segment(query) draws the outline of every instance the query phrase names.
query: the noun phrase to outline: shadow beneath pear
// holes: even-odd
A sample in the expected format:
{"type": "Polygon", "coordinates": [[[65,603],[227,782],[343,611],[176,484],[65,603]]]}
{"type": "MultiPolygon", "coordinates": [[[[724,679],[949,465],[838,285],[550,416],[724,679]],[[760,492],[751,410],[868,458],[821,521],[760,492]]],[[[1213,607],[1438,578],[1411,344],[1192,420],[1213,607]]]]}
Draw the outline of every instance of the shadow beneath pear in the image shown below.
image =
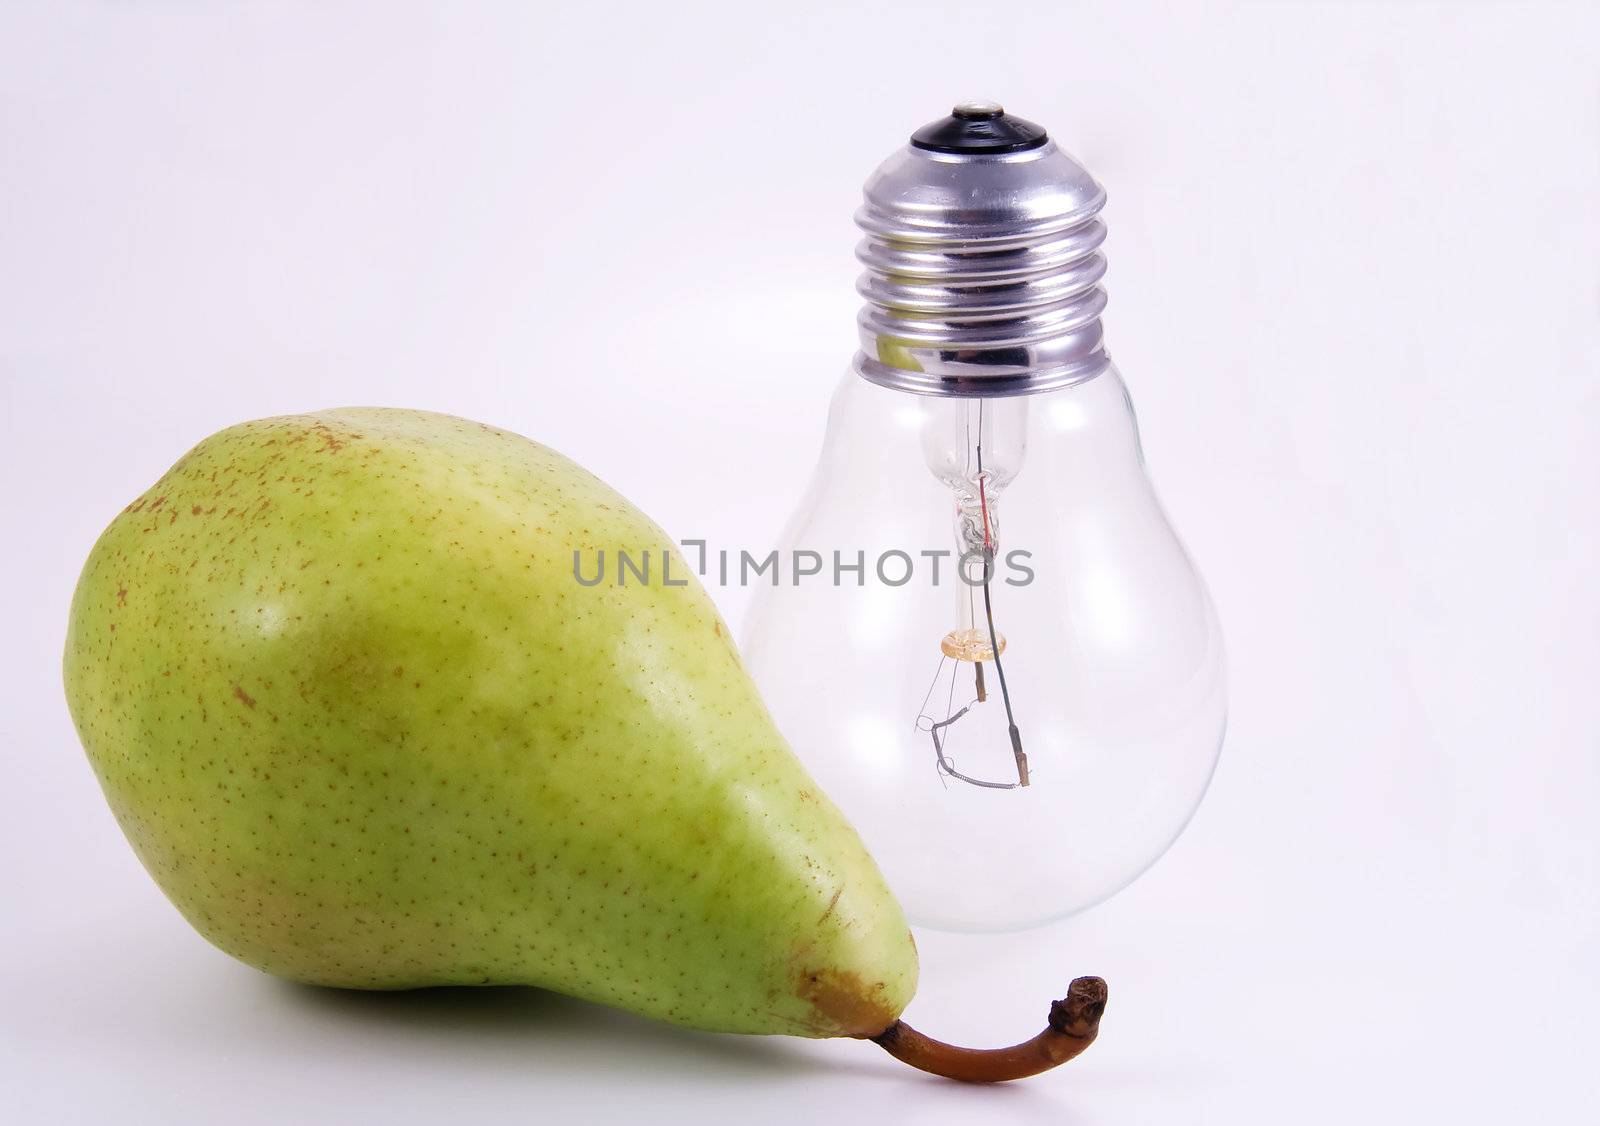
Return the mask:
{"type": "Polygon", "coordinates": [[[781,1036],[749,1036],[695,1031],[540,989],[518,986],[446,987],[390,992],[331,989],[273,980],[276,995],[323,1026],[349,1024],[369,1050],[427,1061],[425,1066],[524,1074],[538,1083],[622,1084],[651,1083],[665,1094],[678,1084],[732,1084],[830,1079],[882,1083],[889,1092],[904,1084],[937,1093],[942,1103],[978,1121],[994,1115],[1073,1126],[1090,1121],[1075,1101],[1063,1101],[1061,1090],[1047,1090],[1048,1079],[984,1087],[956,1083],[904,1067],[870,1043],[838,1040],[821,1050],[816,1042],[781,1036]]]}
{"type": "MultiPolygon", "coordinates": [[[[730,1078],[800,1078],[828,1074],[883,1075],[896,1065],[867,1057],[858,1065],[819,1058],[804,1042],[781,1036],[748,1036],[691,1030],[536,988],[520,986],[444,987],[385,992],[325,988],[275,980],[275,994],[290,1006],[361,1028],[362,1040],[394,1041],[410,1048],[428,1047],[429,1055],[501,1070],[513,1065],[535,1075],[557,1069],[564,1074],[612,1075],[618,1080],[689,1073],[730,1078]]],[[[861,1052],[877,1052],[873,1045],[861,1044],[861,1052]]]]}

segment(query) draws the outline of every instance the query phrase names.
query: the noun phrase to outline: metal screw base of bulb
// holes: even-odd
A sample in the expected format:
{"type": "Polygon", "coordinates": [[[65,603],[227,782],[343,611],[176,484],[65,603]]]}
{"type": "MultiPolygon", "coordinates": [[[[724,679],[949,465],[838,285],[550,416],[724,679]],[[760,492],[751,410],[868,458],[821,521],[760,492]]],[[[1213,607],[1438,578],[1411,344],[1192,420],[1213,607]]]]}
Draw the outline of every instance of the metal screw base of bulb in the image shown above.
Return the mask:
{"type": "Polygon", "coordinates": [[[865,234],[856,255],[865,268],[857,287],[866,302],[858,318],[862,346],[855,359],[855,371],[875,383],[911,392],[949,396],[1006,396],[1052,390],[1094,377],[1108,365],[1101,328],[1104,225],[1097,219],[1106,195],[1086,170],[1030,123],[1006,116],[998,106],[958,106],[952,117],[928,127],[870,178],[856,221],[865,234]],[[973,134],[964,147],[961,130],[973,134]]]}

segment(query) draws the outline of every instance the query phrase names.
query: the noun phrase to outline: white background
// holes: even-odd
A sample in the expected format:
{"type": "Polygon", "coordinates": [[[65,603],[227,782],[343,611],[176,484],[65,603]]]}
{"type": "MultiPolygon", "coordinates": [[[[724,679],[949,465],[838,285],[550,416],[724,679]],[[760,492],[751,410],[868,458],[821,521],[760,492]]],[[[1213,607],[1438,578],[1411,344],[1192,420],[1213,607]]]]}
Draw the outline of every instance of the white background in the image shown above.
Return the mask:
{"type": "MultiPolygon", "coordinates": [[[[1478,5],[1039,6],[604,6],[122,3],[0,7],[0,376],[4,379],[0,839],[0,1102],[36,1120],[703,1121],[1049,1121],[1068,1124],[1593,1121],[1600,1003],[1600,593],[1594,574],[1600,494],[1600,21],[1593,8],[1478,5]],[[1143,880],[1103,907],[1053,928],[1001,939],[920,935],[925,981],[908,1017],[933,1034],[980,1045],[1029,1035],[1070,977],[1097,971],[1113,984],[1102,1041],[1067,1069],[1009,1089],[965,1089],[910,1073],[869,1045],[701,1036],[533,991],[397,996],[333,995],[277,983],[228,960],[193,934],[141,870],[110,817],[69,725],[59,686],[59,652],[75,573],[102,525],[198,438],[242,419],[345,404],[443,409],[520,430],[581,460],[679,535],[756,546],[773,539],[816,457],[828,395],[853,349],[853,212],[862,180],[914,127],[977,94],[1043,123],[1108,186],[1110,345],[1132,388],[1156,484],[1211,584],[1230,643],[1233,723],[1213,789],[1185,838],[1143,880]]],[[[743,593],[714,592],[736,623],[743,593]]]]}

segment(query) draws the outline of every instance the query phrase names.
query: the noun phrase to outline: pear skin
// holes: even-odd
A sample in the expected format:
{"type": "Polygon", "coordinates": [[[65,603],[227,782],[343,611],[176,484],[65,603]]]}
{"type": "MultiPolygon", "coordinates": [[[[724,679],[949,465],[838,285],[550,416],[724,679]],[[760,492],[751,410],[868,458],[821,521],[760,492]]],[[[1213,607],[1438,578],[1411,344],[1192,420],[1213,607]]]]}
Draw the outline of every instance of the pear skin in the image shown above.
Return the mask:
{"type": "Polygon", "coordinates": [[[79,735],[116,818],[146,868],[188,921],[221,950],[264,972],[307,983],[369,989],[511,983],[539,986],[691,1027],[728,1032],[871,1037],[919,1067],[930,1048],[896,1020],[916,988],[917,954],[904,915],[854,830],[806,773],[772,723],[711,601],[667,536],[617,492],[560,454],[506,431],[449,416],[373,407],[267,419],[230,428],[202,442],[116,517],[94,547],[73,597],[64,665],[67,698],[79,735]],[[619,574],[619,551],[636,565],[619,574]]]}

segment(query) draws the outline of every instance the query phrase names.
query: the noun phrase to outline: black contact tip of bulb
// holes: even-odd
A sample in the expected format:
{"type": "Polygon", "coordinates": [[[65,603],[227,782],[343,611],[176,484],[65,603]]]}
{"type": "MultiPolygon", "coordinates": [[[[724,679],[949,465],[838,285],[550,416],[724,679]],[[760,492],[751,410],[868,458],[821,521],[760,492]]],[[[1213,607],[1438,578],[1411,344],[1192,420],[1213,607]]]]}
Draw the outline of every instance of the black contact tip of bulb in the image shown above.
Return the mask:
{"type": "Polygon", "coordinates": [[[1037,124],[1007,114],[997,102],[963,102],[954,107],[950,116],[923,126],[911,136],[911,145],[929,151],[954,154],[990,154],[1026,151],[1042,146],[1049,140],[1045,129],[1037,124]]]}

